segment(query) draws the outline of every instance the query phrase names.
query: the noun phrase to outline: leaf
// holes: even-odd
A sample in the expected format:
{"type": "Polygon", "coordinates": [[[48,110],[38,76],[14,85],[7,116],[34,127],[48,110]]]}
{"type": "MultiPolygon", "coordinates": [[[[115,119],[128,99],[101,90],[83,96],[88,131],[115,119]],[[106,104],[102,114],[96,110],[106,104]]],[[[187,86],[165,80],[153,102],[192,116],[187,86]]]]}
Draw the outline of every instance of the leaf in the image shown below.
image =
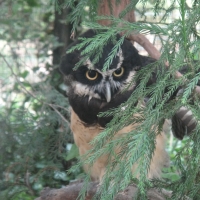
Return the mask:
{"type": "Polygon", "coordinates": [[[21,78],[26,78],[28,75],[29,73],[26,69],[25,71],[19,74],[19,76],[23,77],[21,78]]]}
{"type": "Polygon", "coordinates": [[[31,7],[35,7],[39,5],[37,1],[38,0],[26,0],[28,5],[31,7]]]}
{"type": "Polygon", "coordinates": [[[66,157],[66,161],[68,161],[72,159],[77,157],[79,154],[77,146],[74,144],[73,144],[66,157]]]}

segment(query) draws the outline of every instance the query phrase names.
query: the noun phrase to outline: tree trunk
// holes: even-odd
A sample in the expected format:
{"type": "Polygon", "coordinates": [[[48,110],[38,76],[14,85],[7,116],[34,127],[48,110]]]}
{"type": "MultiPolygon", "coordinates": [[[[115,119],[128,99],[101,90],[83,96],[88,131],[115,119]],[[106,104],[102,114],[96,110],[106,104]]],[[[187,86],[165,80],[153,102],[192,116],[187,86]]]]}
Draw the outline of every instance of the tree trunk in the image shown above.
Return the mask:
{"type": "MultiPolygon", "coordinates": [[[[116,1],[117,0],[102,0],[102,1],[97,11],[99,16],[110,16],[112,15],[116,17],[119,17],[119,14],[130,4],[130,0],[124,0],[117,4],[116,1]]],[[[133,10],[131,12],[127,13],[125,17],[123,18],[130,22],[135,22],[135,14],[133,10]]],[[[106,20],[101,20],[98,22],[102,25],[108,26],[110,23],[110,21],[106,20]]]]}
{"type": "MultiPolygon", "coordinates": [[[[60,62],[62,55],[65,53],[66,49],[66,48],[72,41],[70,38],[72,28],[72,24],[68,23],[63,23],[66,22],[67,17],[71,11],[71,9],[67,8],[62,9],[59,11],[55,9],[55,13],[54,30],[54,35],[56,36],[58,41],[61,45],[53,50],[53,65],[58,65],[60,62]]],[[[60,4],[61,4],[66,0],[59,0],[60,4]]]]}

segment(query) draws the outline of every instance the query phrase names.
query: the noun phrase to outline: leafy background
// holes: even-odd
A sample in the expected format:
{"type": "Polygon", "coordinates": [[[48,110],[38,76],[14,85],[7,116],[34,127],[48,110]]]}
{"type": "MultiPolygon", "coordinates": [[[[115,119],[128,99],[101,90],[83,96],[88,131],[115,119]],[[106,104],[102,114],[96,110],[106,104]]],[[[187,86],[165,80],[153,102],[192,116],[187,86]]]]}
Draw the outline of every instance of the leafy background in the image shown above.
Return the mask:
{"type": "MultiPolygon", "coordinates": [[[[1,0],[0,23],[0,135],[0,198],[4,199],[25,200],[34,199],[44,187],[59,188],[77,179],[85,177],[81,167],[72,168],[69,175],[68,170],[77,163],[78,153],[69,128],[69,106],[65,91],[66,87],[63,83],[63,79],[58,69],[61,56],[65,53],[66,46],[73,42],[70,38],[71,30],[76,30],[76,36],[87,28],[96,28],[94,11],[98,2],[91,0],[70,1],[26,0],[1,0]]],[[[199,59],[199,25],[200,11],[198,1],[144,1],[132,1],[132,6],[136,5],[138,24],[134,25],[128,24],[128,28],[134,28],[143,33],[167,56],[172,66],[180,66],[184,56],[191,58],[199,59]]],[[[169,134],[167,147],[171,160],[171,167],[163,170],[163,178],[167,185],[155,180],[155,183],[168,189],[175,189],[174,200],[186,194],[198,199],[199,184],[197,176],[187,182],[187,178],[194,169],[188,166],[188,162],[195,163],[196,170],[198,167],[199,157],[195,157],[197,161],[191,160],[191,155],[195,155],[195,151],[198,147],[198,140],[194,141],[189,138],[179,141],[169,134]],[[191,193],[186,187],[190,184],[196,184],[191,193]],[[178,185],[183,186],[181,190],[178,185]]],[[[144,53],[142,48],[137,46],[140,51],[144,53]]],[[[198,175],[198,169],[194,174],[198,175]]]]}
{"type": "Polygon", "coordinates": [[[66,17],[67,10],[66,8],[65,19],[62,19],[63,16],[56,11],[54,1],[27,0],[23,1],[19,0],[15,1],[1,1],[0,24],[1,22],[0,35],[0,83],[1,87],[0,92],[0,175],[0,199],[32,199],[37,196],[42,188],[48,186],[58,188],[81,175],[82,171],[81,169],[69,175],[66,172],[75,161],[78,154],[77,150],[73,144],[73,140],[69,127],[69,106],[62,77],[58,69],[59,62],[63,51],[70,42],[70,35],[67,35],[67,28],[71,28],[66,17]],[[64,41],[57,32],[66,32],[64,41]]]}

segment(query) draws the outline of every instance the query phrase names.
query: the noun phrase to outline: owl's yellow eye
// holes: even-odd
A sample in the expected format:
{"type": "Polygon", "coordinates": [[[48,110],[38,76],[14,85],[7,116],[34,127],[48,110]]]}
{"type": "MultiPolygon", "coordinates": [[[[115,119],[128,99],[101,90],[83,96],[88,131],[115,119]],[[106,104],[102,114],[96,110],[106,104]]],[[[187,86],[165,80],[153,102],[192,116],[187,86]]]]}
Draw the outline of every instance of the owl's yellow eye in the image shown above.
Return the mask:
{"type": "Polygon", "coordinates": [[[86,78],[90,80],[96,80],[98,76],[98,72],[97,72],[94,70],[88,70],[86,73],[86,78]]]}
{"type": "Polygon", "coordinates": [[[125,68],[121,67],[120,68],[114,71],[113,74],[115,77],[121,77],[124,73],[124,69],[125,68]]]}

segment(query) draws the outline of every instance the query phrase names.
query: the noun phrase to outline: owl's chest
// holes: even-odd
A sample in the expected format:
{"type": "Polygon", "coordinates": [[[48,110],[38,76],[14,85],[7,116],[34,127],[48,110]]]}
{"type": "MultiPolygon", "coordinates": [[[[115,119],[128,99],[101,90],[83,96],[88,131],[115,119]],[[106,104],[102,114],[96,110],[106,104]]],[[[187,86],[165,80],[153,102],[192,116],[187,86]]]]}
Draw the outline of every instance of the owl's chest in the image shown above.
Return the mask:
{"type": "Polygon", "coordinates": [[[91,126],[87,126],[82,122],[78,116],[74,111],[75,110],[71,109],[71,129],[73,133],[75,142],[79,149],[81,155],[85,153],[85,152],[91,148],[90,141],[92,141],[99,133],[103,131],[104,128],[101,127],[97,125],[91,126]]]}
{"type": "MultiPolygon", "coordinates": [[[[73,133],[75,142],[79,148],[82,147],[88,150],[89,148],[90,150],[91,146],[89,143],[99,134],[104,130],[104,128],[97,124],[92,125],[88,126],[83,123],[73,109],[71,109],[71,129],[73,133]]],[[[116,133],[116,137],[125,133],[126,133],[130,132],[133,128],[133,125],[129,125],[116,133]]]]}

